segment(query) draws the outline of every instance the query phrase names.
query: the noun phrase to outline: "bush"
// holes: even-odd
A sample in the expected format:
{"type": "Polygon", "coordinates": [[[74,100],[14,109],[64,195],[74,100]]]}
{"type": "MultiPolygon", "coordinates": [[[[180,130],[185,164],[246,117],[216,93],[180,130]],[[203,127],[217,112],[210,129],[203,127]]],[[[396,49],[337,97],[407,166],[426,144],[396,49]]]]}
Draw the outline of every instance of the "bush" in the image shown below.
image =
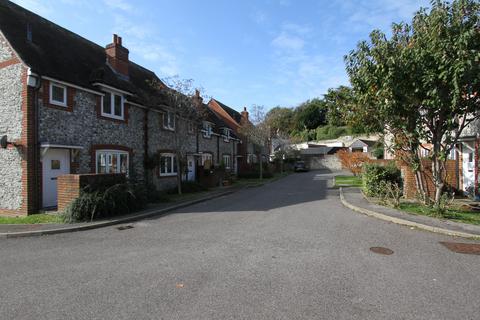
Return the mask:
{"type": "Polygon", "coordinates": [[[127,214],[144,208],[148,200],[145,186],[141,184],[131,184],[125,183],[111,186],[104,191],[99,190],[90,192],[91,188],[85,188],[77,199],[76,199],[68,206],[63,214],[64,221],[70,223],[84,221],[91,221],[97,219],[111,217],[127,214]]]}
{"type": "Polygon", "coordinates": [[[366,195],[370,196],[379,197],[383,197],[388,194],[388,188],[386,188],[385,182],[390,183],[390,187],[395,188],[401,188],[402,185],[401,174],[400,170],[393,164],[391,164],[384,166],[377,164],[372,163],[368,163],[363,166],[362,181],[363,179],[363,189],[366,195]]]}
{"type": "Polygon", "coordinates": [[[373,161],[366,154],[361,152],[351,152],[346,149],[337,152],[337,156],[342,164],[342,167],[352,172],[356,176],[362,172],[362,167],[367,164],[373,161]]]}

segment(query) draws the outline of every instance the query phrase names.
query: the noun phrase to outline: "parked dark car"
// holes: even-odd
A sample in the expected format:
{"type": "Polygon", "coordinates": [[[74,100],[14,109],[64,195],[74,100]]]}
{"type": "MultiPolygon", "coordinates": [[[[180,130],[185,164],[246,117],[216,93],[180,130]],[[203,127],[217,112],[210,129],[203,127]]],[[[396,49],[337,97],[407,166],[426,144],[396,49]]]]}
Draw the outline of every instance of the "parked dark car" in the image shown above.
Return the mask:
{"type": "Polygon", "coordinates": [[[296,161],[294,164],[294,171],[297,172],[304,172],[308,171],[308,167],[306,165],[304,161],[296,161]]]}

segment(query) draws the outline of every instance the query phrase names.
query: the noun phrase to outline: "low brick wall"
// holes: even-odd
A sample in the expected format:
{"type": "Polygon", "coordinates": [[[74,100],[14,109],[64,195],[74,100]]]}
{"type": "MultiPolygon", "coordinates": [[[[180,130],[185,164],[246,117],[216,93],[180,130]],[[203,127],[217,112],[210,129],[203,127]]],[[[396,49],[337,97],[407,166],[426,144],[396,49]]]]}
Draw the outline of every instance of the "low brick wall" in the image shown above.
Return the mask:
{"type": "MultiPolygon", "coordinates": [[[[460,178],[461,173],[459,169],[455,160],[447,160],[446,165],[446,186],[451,188],[457,191],[461,189],[460,178]]],[[[411,199],[416,197],[418,191],[417,189],[414,172],[407,166],[401,166],[402,176],[404,180],[404,193],[405,197],[411,199]]],[[[432,171],[432,165],[431,161],[423,160],[422,165],[424,169],[422,173],[422,179],[424,182],[424,186],[427,193],[430,197],[434,197],[435,193],[435,188],[433,180],[432,171]]]]}
{"type": "Polygon", "coordinates": [[[199,166],[197,171],[198,173],[198,177],[199,183],[203,186],[207,188],[215,187],[221,185],[225,176],[225,172],[223,170],[215,169],[210,170],[206,170],[201,166],[199,166]]]}
{"type": "Polygon", "coordinates": [[[74,200],[79,197],[81,190],[88,186],[92,190],[96,190],[117,184],[126,182],[126,178],[124,174],[68,174],[57,177],[57,203],[58,211],[62,211],[74,200]]]}
{"type": "MultiPolygon", "coordinates": [[[[383,165],[388,165],[389,163],[393,163],[401,170],[403,181],[403,194],[408,199],[414,199],[418,193],[414,172],[404,162],[392,160],[372,160],[372,162],[383,165]]],[[[456,190],[461,189],[461,181],[460,177],[461,173],[461,167],[457,167],[457,162],[454,160],[446,160],[446,186],[456,190]]],[[[435,187],[433,182],[432,167],[431,161],[424,159],[421,166],[425,169],[422,173],[422,178],[426,192],[430,197],[434,197],[435,193],[435,187]]]]}

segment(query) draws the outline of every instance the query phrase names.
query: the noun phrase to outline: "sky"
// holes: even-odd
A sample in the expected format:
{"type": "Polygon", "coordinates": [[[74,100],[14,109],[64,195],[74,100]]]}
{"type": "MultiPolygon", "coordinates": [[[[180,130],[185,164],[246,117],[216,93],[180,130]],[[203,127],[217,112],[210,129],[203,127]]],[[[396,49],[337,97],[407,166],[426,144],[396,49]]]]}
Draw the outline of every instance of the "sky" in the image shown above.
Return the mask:
{"type": "Polygon", "coordinates": [[[104,46],[112,42],[112,34],[116,33],[123,38],[123,45],[129,49],[131,60],[153,71],[161,78],[177,76],[181,79],[193,79],[195,87],[201,88],[203,95],[213,97],[238,110],[255,105],[264,106],[267,110],[275,106],[294,107],[309,99],[322,96],[328,89],[349,84],[343,57],[356,47],[357,42],[367,39],[371,30],[378,29],[388,33],[392,22],[410,21],[414,14],[419,8],[428,6],[429,0],[200,0],[13,0],[18,4],[100,45],[104,46]]]}

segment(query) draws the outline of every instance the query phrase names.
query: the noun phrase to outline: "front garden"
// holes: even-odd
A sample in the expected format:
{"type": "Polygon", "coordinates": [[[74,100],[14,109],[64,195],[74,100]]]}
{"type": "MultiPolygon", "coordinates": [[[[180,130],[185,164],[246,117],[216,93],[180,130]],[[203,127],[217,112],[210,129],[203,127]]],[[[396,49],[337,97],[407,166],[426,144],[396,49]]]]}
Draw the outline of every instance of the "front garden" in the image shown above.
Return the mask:
{"type": "Polygon", "coordinates": [[[423,199],[420,196],[415,199],[405,199],[403,196],[403,183],[400,171],[393,162],[385,165],[378,163],[364,163],[360,172],[355,176],[337,176],[334,181],[336,187],[357,187],[361,188],[364,195],[368,200],[377,204],[393,208],[410,214],[426,216],[458,222],[476,225],[480,225],[480,212],[475,211],[475,207],[469,205],[470,201],[462,196],[455,195],[446,191],[443,195],[439,205],[435,206],[433,202],[423,199]]]}

